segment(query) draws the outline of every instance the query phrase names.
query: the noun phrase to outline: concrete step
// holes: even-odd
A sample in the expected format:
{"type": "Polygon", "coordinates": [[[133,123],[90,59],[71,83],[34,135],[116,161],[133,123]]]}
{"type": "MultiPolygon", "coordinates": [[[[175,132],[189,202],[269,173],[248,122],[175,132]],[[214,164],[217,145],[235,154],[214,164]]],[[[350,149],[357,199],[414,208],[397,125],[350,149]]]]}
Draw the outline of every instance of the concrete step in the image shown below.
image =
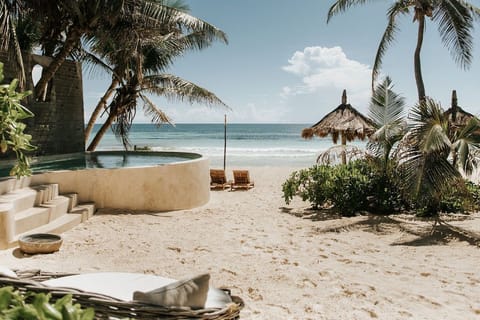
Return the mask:
{"type": "Polygon", "coordinates": [[[50,208],[42,207],[33,207],[22,211],[15,214],[15,234],[23,233],[41,226],[50,222],[50,208]]]}
{"type": "Polygon", "coordinates": [[[65,214],[59,218],[52,221],[47,224],[24,233],[17,235],[13,242],[9,243],[9,247],[13,247],[18,245],[18,239],[24,235],[40,233],[45,233],[60,234],[73,228],[77,225],[81,223],[82,219],[81,214],[65,214]]]}
{"type": "Polygon", "coordinates": [[[83,204],[79,204],[70,211],[69,213],[78,213],[82,214],[82,222],[84,222],[93,216],[95,212],[96,208],[94,203],[81,203],[83,204]]]}
{"type": "Polygon", "coordinates": [[[76,193],[70,193],[66,194],[62,194],[60,195],[66,197],[70,199],[69,207],[68,208],[68,212],[71,212],[78,204],[78,194],[76,193]]]}
{"type": "Polygon", "coordinates": [[[32,186],[31,188],[37,191],[37,196],[35,201],[35,205],[38,206],[44,203],[52,200],[59,196],[59,189],[58,184],[46,184],[44,185],[40,185],[32,186]]]}
{"type": "Polygon", "coordinates": [[[70,198],[68,198],[63,196],[59,196],[51,200],[40,205],[39,207],[49,208],[50,210],[50,216],[49,221],[52,221],[66,214],[68,211],[69,206],[70,202],[70,198]]]}
{"type": "Polygon", "coordinates": [[[13,208],[14,212],[19,212],[25,210],[34,206],[35,201],[37,194],[36,190],[29,188],[21,188],[2,195],[0,195],[0,203],[11,203],[13,208]]]}

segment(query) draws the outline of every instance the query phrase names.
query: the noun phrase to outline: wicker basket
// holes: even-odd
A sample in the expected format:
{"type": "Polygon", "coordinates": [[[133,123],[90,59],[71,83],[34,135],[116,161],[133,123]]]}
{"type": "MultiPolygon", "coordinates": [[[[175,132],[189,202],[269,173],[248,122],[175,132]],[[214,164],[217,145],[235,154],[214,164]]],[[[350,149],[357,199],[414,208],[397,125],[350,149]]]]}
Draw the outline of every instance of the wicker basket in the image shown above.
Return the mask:
{"type": "Polygon", "coordinates": [[[128,302],[104,295],[79,290],[70,288],[50,287],[43,284],[40,282],[55,278],[74,275],[74,274],[43,272],[39,270],[30,270],[26,271],[16,271],[18,279],[3,277],[0,276],[0,287],[7,286],[12,286],[23,293],[27,291],[50,293],[53,301],[67,294],[72,294],[74,301],[80,303],[84,308],[92,306],[95,310],[95,319],[101,319],[120,318],[143,319],[151,320],[156,319],[201,319],[208,320],[212,319],[221,320],[231,320],[240,318],[240,311],[244,305],[242,299],[236,296],[231,296],[233,302],[229,304],[222,309],[200,309],[194,310],[187,308],[171,308],[135,302],[128,302]]]}

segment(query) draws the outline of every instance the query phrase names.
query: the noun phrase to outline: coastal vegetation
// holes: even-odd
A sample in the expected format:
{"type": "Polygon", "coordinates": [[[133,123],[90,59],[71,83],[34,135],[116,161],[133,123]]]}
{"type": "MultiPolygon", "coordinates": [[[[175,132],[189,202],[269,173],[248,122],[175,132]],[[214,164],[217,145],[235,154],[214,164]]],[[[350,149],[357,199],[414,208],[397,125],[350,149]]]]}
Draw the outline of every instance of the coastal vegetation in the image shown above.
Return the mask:
{"type": "Polygon", "coordinates": [[[460,126],[449,119],[448,115],[437,102],[431,99],[419,102],[405,118],[404,114],[404,99],[393,91],[391,80],[387,78],[376,88],[370,104],[370,117],[376,128],[367,145],[368,155],[363,159],[335,166],[319,165],[292,173],[282,186],[285,201],[287,205],[295,195],[309,201],[314,208],[325,207],[333,207],[344,215],[351,215],[361,211],[368,211],[378,213],[392,213],[402,210],[412,210],[420,215],[435,216],[441,211],[469,211],[479,208],[480,187],[466,180],[463,176],[470,175],[480,160],[480,121],[475,117],[471,117],[465,125],[460,126]]]}
{"type": "MultiPolygon", "coordinates": [[[[287,205],[296,194],[311,203],[313,207],[327,206],[337,208],[342,215],[350,215],[363,210],[379,213],[393,213],[399,210],[412,210],[422,216],[437,216],[440,211],[457,212],[471,211],[479,208],[480,187],[467,180],[480,162],[480,119],[469,114],[462,123],[456,120],[458,107],[452,104],[453,116],[443,110],[439,103],[427,96],[422,76],[420,53],[426,28],[426,17],[436,23],[443,43],[449,50],[454,60],[463,68],[467,68],[472,62],[472,33],[474,20],[480,17],[480,9],[466,1],[420,0],[412,1],[398,0],[391,5],[387,13],[388,22],[377,51],[372,72],[372,93],[369,116],[377,130],[370,135],[365,158],[349,163],[335,166],[319,165],[293,173],[282,186],[287,205]],[[382,82],[375,86],[387,47],[393,43],[398,29],[398,17],[413,13],[413,21],[418,23],[417,40],[414,55],[414,72],[418,96],[418,102],[405,117],[405,100],[392,90],[392,82],[388,77],[382,82]]],[[[365,4],[364,0],[337,0],[329,9],[327,20],[353,6],[365,4]]]]}

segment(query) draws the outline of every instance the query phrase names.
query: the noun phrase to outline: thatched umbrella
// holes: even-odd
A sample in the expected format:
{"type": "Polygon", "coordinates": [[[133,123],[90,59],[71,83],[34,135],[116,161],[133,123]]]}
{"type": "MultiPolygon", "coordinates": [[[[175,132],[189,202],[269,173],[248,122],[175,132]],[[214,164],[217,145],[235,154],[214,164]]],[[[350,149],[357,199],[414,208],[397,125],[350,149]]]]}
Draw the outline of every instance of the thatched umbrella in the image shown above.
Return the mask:
{"type": "MultiPolygon", "coordinates": [[[[363,140],[375,132],[375,128],[373,122],[362,114],[349,104],[347,102],[346,90],[344,90],[342,96],[342,103],[335,109],[329,113],[313,126],[303,129],[301,134],[303,138],[310,139],[314,136],[324,137],[328,135],[332,135],[332,141],[336,144],[340,135],[341,138],[341,143],[345,146],[347,141],[352,141],[357,138],[363,140]]],[[[346,164],[346,158],[345,153],[342,153],[342,163],[346,164]]]]}
{"type": "Polygon", "coordinates": [[[462,127],[466,125],[471,119],[475,117],[474,115],[464,110],[459,106],[458,105],[456,90],[453,90],[452,92],[451,107],[443,113],[447,116],[449,121],[455,126],[453,127],[462,127]]]}

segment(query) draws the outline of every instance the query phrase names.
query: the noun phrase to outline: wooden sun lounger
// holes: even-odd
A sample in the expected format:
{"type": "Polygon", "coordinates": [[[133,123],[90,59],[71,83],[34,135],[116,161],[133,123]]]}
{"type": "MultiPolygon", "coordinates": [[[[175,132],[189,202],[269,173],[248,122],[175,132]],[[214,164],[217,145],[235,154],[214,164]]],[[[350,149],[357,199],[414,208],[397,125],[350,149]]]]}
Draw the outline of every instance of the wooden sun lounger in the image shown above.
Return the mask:
{"type": "Polygon", "coordinates": [[[234,180],[231,186],[231,190],[239,188],[242,189],[247,189],[247,190],[254,187],[254,181],[250,179],[249,172],[248,170],[233,170],[233,174],[234,180]]]}
{"type": "Polygon", "coordinates": [[[232,181],[228,181],[226,177],[225,171],[221,169],[210,169],[210,179],[211,177],[210,188],[213,189],[220,189],[220,188],[224,190],[226,187],[230,187],[232,183],[232,181]]]}

